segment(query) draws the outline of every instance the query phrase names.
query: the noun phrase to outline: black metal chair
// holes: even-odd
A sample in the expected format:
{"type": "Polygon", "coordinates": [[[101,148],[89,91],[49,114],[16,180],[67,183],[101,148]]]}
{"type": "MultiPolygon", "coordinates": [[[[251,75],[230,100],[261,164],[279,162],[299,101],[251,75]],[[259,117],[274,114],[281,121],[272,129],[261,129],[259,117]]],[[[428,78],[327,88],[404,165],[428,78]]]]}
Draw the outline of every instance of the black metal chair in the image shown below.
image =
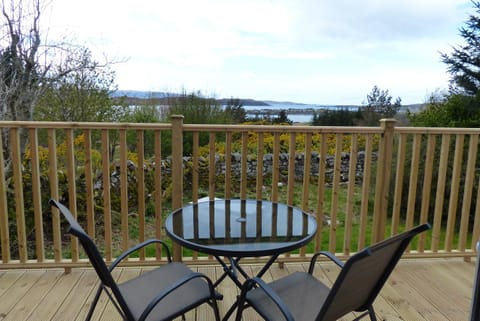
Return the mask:
{"type": "Polygon", "coordinates": [[[477,242],[476,248],[477,252],[476,263],[475,274],[473,286],[473,290],[470,313],[470,321],[480,321],[480,242],[477,242]]]}
{"type": "Polygon", "coordinates": [[[204,303],[208,303],[212,307],[216,321],[220,320],[216,299],[217,295],[211,281],[207,276],[193,271],[183,264],[176,262],[172,262],[168,246],[160,240],[148,240],[131,248],[122,254],[108,267],[102,258],[95,244],[74,218],[69,209],[56,200],[50,200],[50,204],[58,208],[68,222],[69,226],[67,232],[78,238],[101,281],[99,288],[93,301],[86,319],[90,320],[102,292],[105,291],[124,320],[171,320],[179,316],[184,317],[184,313],[204,303]],[[165,249],[169,263],[122,283],[116,283],[111,274],[112,270],[124,259],[134,252],[152,243],[160,243],[165,249]]]}
{"type": "Polygon", "coordinates": [[[354,320],[358,320],[368,315],[372,321],[377,320],[372,304],[407,247],[414,236],[430,228],[430,224],[423,224],[371,246],[357,253],[344,263],[329,252],[318,252],[312,257],[308,272],[296,272],[268,284],[258,278],[249,279],[244,283],[239,300],[236,320],[240,321],[244,309],[251,306],[266,320],[278,321],[282,320],[295,321],[331,321],[336,320],[346,314],[354,311],[362,313],[354,320]],[[319,255],[324,255],[340,266],[341,270],[331,289],[313,276],[314,266],[319,255]]]}

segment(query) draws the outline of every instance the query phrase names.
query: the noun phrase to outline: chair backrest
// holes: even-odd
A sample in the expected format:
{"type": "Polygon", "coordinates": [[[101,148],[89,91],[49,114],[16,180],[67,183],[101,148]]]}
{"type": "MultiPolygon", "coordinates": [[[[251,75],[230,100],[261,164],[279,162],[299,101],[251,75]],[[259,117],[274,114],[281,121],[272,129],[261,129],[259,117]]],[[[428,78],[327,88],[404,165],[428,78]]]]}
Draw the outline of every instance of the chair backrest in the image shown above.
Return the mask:
{"type": "Polygon", "coordinates": [[[60,213],[64,216],[69,225],[66,232],[78,238],[96,272],[104,285],[116,290],[117,292],[117,286],[113,278],[98,249],[93,241],[89,236],[78,223],[71,213],[69,209],[59,202],[55,200],[51,199],[49,203],[59,209],[60,213]]]}
{"type": "Polygon", "coordinates": [[[387,239],[363,250],[352,256],[345,264],[332,287],[330,292],[317,317],[317,320],[335,320],[348,313],[354,311],[365,311],[370,307],[409,244],[412,238],[419,233],[431,228],[429,224],[423,224],[412,229],[387,239]]]}
{"type": "Polygon", "coordinates": [[[476,247],[477,253],[475,273],[474,281],[473,286],[473,292],[471,304],[470,315],[470,321],[480,321],[480,241],[478,241],[476,247]]]}

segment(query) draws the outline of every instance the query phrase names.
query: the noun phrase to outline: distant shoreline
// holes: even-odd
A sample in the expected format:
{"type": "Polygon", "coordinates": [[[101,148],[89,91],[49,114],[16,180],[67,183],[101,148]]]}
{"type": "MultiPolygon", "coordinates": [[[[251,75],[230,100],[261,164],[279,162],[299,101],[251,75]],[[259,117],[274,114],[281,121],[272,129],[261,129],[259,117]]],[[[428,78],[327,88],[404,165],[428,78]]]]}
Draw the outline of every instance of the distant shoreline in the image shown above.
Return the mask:
{"type": "MultiPolygon", "coordinates": [[[[247,98],[235,98],[227,98],[215,99],[219,104],[225,106],[232,101],[238,101],[247,112],[251,114],[273,114],[285,110],[287,114],[298,115],[312,114],[316,111],[323,110],[336,110],[345,109],[354,111],[363,106],[361,105],[329,104],[310,104],[285,101],[263,100],[265,101],[247,98]]],[[[182,96],[176,93],[162,92],[136,91],[134,90],[117,90],[110,95],[114,98],[125,97],[129,105],[140,105],[146,101],[150,104],[164,105],[169,99],[182,96]]],[[[408,109],[414,112],[419,109],[425,104],[410,104],[406,105],[402,105],[401,111],[405,111],[408,109]]]]}

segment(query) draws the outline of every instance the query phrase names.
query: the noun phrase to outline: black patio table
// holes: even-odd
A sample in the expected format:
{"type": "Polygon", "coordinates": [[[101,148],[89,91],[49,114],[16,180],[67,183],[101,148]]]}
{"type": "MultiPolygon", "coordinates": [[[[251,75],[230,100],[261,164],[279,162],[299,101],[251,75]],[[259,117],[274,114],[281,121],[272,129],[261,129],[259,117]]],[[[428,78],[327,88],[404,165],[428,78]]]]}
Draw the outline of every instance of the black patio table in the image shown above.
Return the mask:
{"type": "Polygon", "coordinates": [[[215,283],[215,287],[228,275],[238,287],[242,285],[237,276],[237,270],[246,278],[250,278],[239,264],[240,260],[245,257],[252,257],[271,256],[256,276],[260,277],[264,274],[279,255],[299,248],[306,244],[314,237],[317,227],[315,218],[311,215],[298,208],[284,204],[261,200],[222,199],[206,201],[187,205],[174,211],[167,217],[165,226],[168,236],[181,245],[187,248],[214,256],[223,267],[225,272],[215,283]],[[231,265],[227,265],[221,256],[226,257],[231,265]]]}

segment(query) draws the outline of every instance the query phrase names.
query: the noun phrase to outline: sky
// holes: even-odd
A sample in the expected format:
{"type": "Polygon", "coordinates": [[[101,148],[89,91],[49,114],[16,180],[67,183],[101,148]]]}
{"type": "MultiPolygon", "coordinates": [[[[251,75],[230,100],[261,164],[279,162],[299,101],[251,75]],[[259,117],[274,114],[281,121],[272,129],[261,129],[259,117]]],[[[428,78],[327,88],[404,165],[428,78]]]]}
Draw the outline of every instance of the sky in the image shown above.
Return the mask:
{"type": "Polygon", "coordinates": [[[51,0],[46,14],[50,38],[69,37],[112,60],[122,61],[113,65],[118,88],[124,90],[187,92],[200,91],[208,97],[223,98],[246,98],[316,104],[363,104],[374,86],[388,91],[393,98],[400,97],[403,104],[423,103],[431,93],[447,89],[449,77],[446,66],[441,60],[440,53],[450,53],[453,47],[463,43],[459,30],[474,10],[470,0],[337,0],[333,1],[319,0],[135,0],[51,0]]]}

